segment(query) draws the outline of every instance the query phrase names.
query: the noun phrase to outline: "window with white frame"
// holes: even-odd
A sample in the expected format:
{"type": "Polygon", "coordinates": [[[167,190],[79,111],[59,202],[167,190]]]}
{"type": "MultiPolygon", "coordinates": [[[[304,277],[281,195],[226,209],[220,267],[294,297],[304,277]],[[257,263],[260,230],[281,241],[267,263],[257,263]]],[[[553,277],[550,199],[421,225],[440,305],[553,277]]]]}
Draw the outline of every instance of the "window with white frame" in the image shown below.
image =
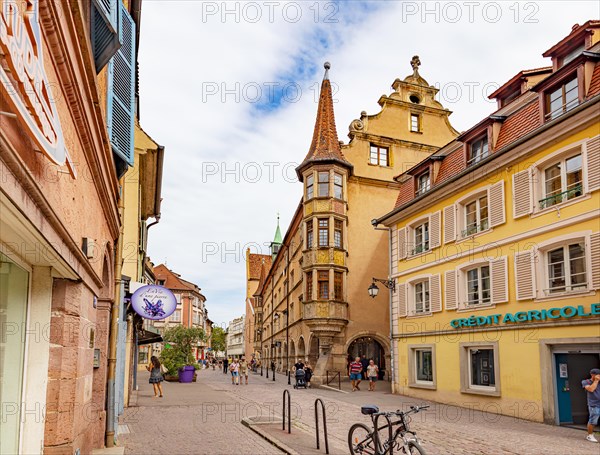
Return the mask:
{"type": "Polygon", "coordinates": [[[500,371],[498,342],[481,343],[479,342],[465,342],[460,344],[459,358],[461,373],[461,393],[468,393],[495,396],[500,396],[500,371]]]}
{"type": "Polygon", "coordinates": [[[468,306],[475,305],[483,305],[491,303],[490,278],[490,269],[489,265],[482,265],[477,267],[466,270],[465,274],[466,280],[466,302],[468,306]]]}
{"type": "Polygon", "coordinates": [[[171,322],[181,322],[181,311],[179,310],[175,310],[171,317],[171,322]]]}
{"type": "Polygon", "coordinates": [[[177,303],[181,303],[181,294],[178,293],[174,293],[175,298],[177,303]]]}
{"type": "Polygon", "coordinates": [[[586,257],[585,244],[582,242],[573,242],[550,249],[546,251],[547,273],[547,288],[544,294],[548,295],[585,290],[587,289],[586,257]]]}
{"type": "Polygon", "coordinates": [[[314,196],[314,178],[313,174],[311,174],[306,177],[306,199],[308,200],[313,198],[314,196]]]}
{"type": "Polygon", "coordinates": [[[579,103],[578,93],[579,95],[577,75],[575,75],[571,80],[547,91],[545,95],[545,119],[550,120],[554,119],[576,107],[579,103]]]}
{"type": "Polygon", "coordinates": [[[430,298],[429,279],[420,281],[413,284],[414,299],[414,314],[425,314],[430,313],[431,309],[430,304],[430,298]]]}
{"type": "Polygon", "coordinates": [[[495,387],[495,377],[494,350],[490,348],[469,348],[469,385],[473,387],[495,387]]]}
{"type": "Polygon", "coordinates": [[[430,174],[429,172],[425,172],[417,177],[417,184],[416,195],[418,196],[428,191],[429,191],[431,184],[430,178],[430,174]]]}
{"type": "Polygon", "coordinates": [[[465,228],[462,232],[462,238],[487,230],[489,227],[488,199],[487,193],[485,193],[468,202],[464,203],[464,224],[465,228]]]}
{"type": "Polygon", "coordinates": [[[543,198],[539,200],[540,209],[543,209],[583,195],[582,160],[581,152],[561,160],[544,169],[543,174],[543,198]]]}
{"type": "Polygon", "coordinates": [[[411,113],[410,118],[410,131],[413,132],[419,132],[421,131],[420,124],[420,118],[419,114],[417,114],[411,113]]]}
{"type": "Polygon", "coordinates": [[[467,166],[471,166],[476,164],[487,157],[489,152],[488,143],[487,132],[485,135],[474,141],[468,145],[468,149],[467,166]]]}
{"type": "Polygon", "coordinates": [[[429,221],[426,221],[414,227],[413,233],[414,247],[412,251],[412,256],[429,250],[429,221]]]}

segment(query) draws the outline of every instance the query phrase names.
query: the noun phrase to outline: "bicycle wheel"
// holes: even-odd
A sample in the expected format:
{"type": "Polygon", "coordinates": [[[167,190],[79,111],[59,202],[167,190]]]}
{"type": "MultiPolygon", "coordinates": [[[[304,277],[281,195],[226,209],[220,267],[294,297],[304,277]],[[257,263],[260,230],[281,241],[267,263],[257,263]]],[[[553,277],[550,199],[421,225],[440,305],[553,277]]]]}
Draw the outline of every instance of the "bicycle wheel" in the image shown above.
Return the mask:
{"type": "Polygon", "coordinates": [[[355,423],[350,429],[348,435],[348,442],[351,455],[375,455],[377,452],[375,448],[375,444],[373,440],[371,430],[365,425],[361,423],[355,423]]]}
{"type": "Polygon", "coordinates": [[[427,455],[426,452],[418,442],[414,441],[409,441],[408,445],[409,449],[409,450],[408,454],[403,447],[401,452],[407,455],[427,455]]]}

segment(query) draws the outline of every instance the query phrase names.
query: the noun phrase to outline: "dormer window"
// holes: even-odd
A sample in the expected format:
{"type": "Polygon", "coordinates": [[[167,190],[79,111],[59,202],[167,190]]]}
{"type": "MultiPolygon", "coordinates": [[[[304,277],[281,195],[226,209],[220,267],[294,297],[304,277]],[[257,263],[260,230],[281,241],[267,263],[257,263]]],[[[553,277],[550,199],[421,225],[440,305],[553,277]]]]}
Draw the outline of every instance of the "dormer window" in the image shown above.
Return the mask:
{"type": "Polygon", "coordinates": [[[488,142],[487,133],[485,135],[472,142],[469,146],[468,149],[467,166],[471,166],[476,164],[487,157],[489,151],[488,146],[488,142]]]}
{"type": "Polygon", "coordinates": [[[545,114],[545,119],[550,120],[554,119],[574,108],[579,104],[578,89],[578,81],[575,74],[573,78],[555,88],[551,89],[546,93],[545,114]]]}
{"type": "Polygon", "coordinates": [[[418,196],[426,192],[430,189],[431,184],[430,179],[430,175],[429,171],[426,172],[418,176],[416,180],[417,181],[416,196],[418,196]]]}
{"type": "Polygon", "coordinates": [[[581,54],[585,49],[585,45],[581,44],[571,51],[569,52],[560,59],[560,66],[563,66],[567,64],[581,54]]]}

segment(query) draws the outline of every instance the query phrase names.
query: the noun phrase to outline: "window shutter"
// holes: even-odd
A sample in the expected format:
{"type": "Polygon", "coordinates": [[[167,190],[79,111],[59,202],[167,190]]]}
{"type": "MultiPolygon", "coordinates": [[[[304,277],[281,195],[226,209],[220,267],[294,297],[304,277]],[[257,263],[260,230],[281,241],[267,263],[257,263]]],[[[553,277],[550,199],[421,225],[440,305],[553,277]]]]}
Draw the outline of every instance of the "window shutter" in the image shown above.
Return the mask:
{"type": "Polygon", "coordinates": [[[505,213],[504,181],[502,180],[490,186],[488,195],[490,215],[490,226],[494,227],[502,224],[506,222],[505,213]]]}
{"type": "Polygon", "coordinates": [[[516,293],[517,300],[524,300],[533,299],[535,295],[534,266],[534,254],[533,250],[527,250],[515,254],[515,271],[516,293]]]}
{"type": "Polygon", "coordinates": [[[396,287],[398,296],[398,317],[405,317],[407,314],[406,283],[398,284],[396,287]]]}
{"type": "Polygon", "coordinates": [[[399,288],[404,285],[400,285],[396,284],[396,292],[392,293],[391,319],[393,321],[392,326],[392,335],[397,334],[398,330],[398,325],[397,321],[399,317],[399,298],[400,292],[399,288]]]}
{"type": "Polygon", "coordinates": [[[108,104],[107,115],[108,131],[113,151],[132,167],[134,158],[134,109],[135,57],[135,24],[123,4],[121,4],[119,18],[119,38],[121,42],[121,46],[109,63],[108,80],[108,104]]]}
{"type": "Polygon", "coordinates": [[[513,176],[513,217],[518,218],[530,214],[532,210],[532,187],[531,168],[523,171],[515,173],[513,176]]]}
{"type": "Polygon", "coordinates": [[[392,227],[390,232],[391,238],[391,259],[392,275],[396,275],[398,268],[398,244],[397,231],[395,226],[392,227]]]}
{"type": "Polygon", "coordinates": [[[594,191],[600,189],[600,136],[596,136],[588,141],[586,146],[587,150],[587,163],[588,185],[588,191],[594,191]]]}
{"type": "Polygon", "coordinates": [[[444,244],[456,240],[456,206],[452,205],[444,208],[444,244]]]}
{"type": "Polygon", "coordinates": [[[398,231],[397,239],[398,243],[398,252],[399,260],[405,259],[407,255],[406,229],[407,228],[399,228],[398,231]]]}
{"type": "Polygon", "coordinates": [[[430,249],[432,249],[440,246],[441,240],[441,212],[437,211],[430,216],[429,225],[429,233],[430,249]]]}
{"type": "Polygon", "coordinates": [[[440,275],[436,274],[431,276],[429,281],[430,297],[430,304],[431,312],[437,312],[441,311],[441,290],[440,275]]]}
{"type": "Polygon", "coordinates": [[[508,302],[508,284],[507,257],[504,256],[491,261],[490,266],[491,288],[491,303],[494,304],[508,302]]]}
{"type": "Polygon", "coordinates": [[[455,310],[457,307],[457,279],[455,270],[445,271],[445,310],[455,310]]]}
{"type": "Polygon", "coordinates": [[[118,50],[120,45],[118,33],[118,0],[93,0],[91,3],[90,20],[92,49],[97,73],[108,63],[110,59],[118,50]]]}
{"type": "Polygon", "coordinates": [[[592,288],[596,290],[600,289],[600,232],[596,232],[591,234],[590,239],[590,248],[592,279],[592,288]]]}

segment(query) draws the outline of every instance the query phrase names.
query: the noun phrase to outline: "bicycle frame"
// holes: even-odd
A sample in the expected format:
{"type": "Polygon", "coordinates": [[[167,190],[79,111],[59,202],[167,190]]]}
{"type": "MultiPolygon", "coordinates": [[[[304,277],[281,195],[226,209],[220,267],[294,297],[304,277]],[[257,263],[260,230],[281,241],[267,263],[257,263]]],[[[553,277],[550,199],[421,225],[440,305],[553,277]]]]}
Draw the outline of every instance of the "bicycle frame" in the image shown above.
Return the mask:
{"type": "Polygon", "coordinates": [[[373,439],[377,455],[393,455],[394,447],[399,436],[402,438],[403,445],[407,454],[409,450],[408,441],[417,441],[416,433],[408,429],[405,417],[405,414],[399,415],[399,420],[393,422],[388,413],[382,413],[371,417],[374,426],[373,435],[373,439]],[[379,439],[379,431],[386,428],[388,429],[388,437],[386,441],[382,443],[379,439]],[[378,426],[379,417],[385,417],[387,424],[381,427],[378,426]],[[414,437],[410,438],[404,437],[408,432],[414,437]],[[400,425],[394,432],[393,427],[399,425],[400,425]]]}

